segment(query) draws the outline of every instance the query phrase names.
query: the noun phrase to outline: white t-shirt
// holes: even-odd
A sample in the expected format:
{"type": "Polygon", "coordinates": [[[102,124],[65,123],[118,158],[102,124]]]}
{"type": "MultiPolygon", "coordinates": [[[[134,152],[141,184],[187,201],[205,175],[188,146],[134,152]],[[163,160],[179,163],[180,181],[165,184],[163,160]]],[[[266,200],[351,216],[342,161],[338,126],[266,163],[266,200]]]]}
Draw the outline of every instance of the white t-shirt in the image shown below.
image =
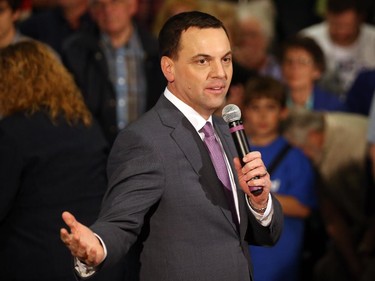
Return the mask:
{"type": "Polygon", "coordinates": [[[302,30],[301,34],[311,37],[319,44],[325,54],[327,69],[321,80],[323,87],[339,95],[343,99],[345,99],[345,94],[357,76],[358,72],[364,69],[375,68],[375,27],[367,24],[362,24],[358,39],[351,46],[343,47],[334,44],[331,39],[328,32],[328,25],[325,21],[302,30]]]}

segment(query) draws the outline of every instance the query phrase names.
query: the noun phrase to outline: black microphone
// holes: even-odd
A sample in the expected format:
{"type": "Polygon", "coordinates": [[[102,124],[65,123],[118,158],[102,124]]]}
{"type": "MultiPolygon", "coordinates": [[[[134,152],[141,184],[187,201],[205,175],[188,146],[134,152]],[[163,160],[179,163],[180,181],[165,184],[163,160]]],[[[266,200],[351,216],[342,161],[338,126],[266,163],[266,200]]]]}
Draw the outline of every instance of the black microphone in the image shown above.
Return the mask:
{"type": "MultiPolygon", "coordinates": [[[[240,161],[242,166],[244,166],[243,157],[250,152],[251,152],[249,143],[245,133],[243,123],[241,119],[241,111],[237,105],[232,104],[228,104],[223,108],[222,112],[222,116],[224,120],[228,123],[229,127],[231,133],[238,153],[240,157],[240,161]]],[[[262,193],[263,188],[259,187],[253,187],[250,191],[256,196],[262,193]]],[[[253,179],[259,178],[258,176],[253,179]]]]}

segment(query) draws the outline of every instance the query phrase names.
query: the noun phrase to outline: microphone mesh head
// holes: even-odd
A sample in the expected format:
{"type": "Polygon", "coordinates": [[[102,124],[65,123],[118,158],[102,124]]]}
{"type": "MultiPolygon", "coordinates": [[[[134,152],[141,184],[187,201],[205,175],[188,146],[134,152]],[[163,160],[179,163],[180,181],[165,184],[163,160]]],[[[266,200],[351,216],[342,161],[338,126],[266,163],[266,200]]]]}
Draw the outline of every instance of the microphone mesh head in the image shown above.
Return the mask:
{"type": "Polygon", "coordinates": [[[225,106],[222,111],[222,116],[225,121],[226,122],[228,123],[240,120],[241,118],[241,111],[239,107],[237,105],[233,104],[229,104],[225,106]]]}

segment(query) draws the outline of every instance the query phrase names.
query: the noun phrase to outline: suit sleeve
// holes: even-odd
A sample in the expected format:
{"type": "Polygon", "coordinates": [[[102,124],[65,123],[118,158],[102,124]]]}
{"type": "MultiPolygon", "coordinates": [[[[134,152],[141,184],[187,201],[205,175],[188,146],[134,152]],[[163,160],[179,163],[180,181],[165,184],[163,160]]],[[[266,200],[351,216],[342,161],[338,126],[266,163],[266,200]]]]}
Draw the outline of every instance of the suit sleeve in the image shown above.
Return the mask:
{"type": "Polygon", "coordinates": [[[146,217],[161,198],[165,183],[164,169],[161,163],[159,153],[152,145],[152,140],[147,140],[140,138],[137,132],[128,130],[122,132],[115,142],[108,161],[108,174],[109,184],[108,189],[103,201],[102,208],[98,221],[91,227],[93,231],[99,235],[103,240],[108,250],[108,255],[103,265],[114,263],[127,253],[139,236],[146,217]]]}
{"type": "Polygon", "coordinates": [[[249,226],[247,231],[246,238],[249,244],[261,246],[274,246],[280,237],[283,227],[283,214],[281,205],[277,199],[271,194],[272,198],[273,208],[273,213],[271,222],[269,226],[265,227],[260,224],[260,223],[255,217],[249,210],[249,226]]]}

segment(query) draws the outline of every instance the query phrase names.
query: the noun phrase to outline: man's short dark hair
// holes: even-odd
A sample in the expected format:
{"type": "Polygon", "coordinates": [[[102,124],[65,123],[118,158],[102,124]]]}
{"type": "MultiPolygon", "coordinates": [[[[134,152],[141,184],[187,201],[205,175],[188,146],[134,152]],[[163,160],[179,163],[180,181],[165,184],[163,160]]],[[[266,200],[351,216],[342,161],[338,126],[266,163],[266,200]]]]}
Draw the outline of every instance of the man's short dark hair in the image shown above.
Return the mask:
{"type": "Polygon", "coordinates": [[[160,56],[167,56],[172,58],[176,58],[179,50],[179,46],[182,32],[185,31],[191,27],[195,27],[200,29],[211,28],[221,28],[228,34],[226,29],[221,21],[215,17],[206,13],[201,12],[197,11],[186,12],[180,13],[169,18],[164,25],[161,30],[159,34],[159,48],[160,56]]]}
{"type": "Polygon", "coordinates": [[[363,15],[365,12],[365,4],[363,0],[327,0],[327,6],[326,8],[327,12],[333,13],[334,14],[338,14],[349,10],[353,10],[360,15],[363,15]]]}

